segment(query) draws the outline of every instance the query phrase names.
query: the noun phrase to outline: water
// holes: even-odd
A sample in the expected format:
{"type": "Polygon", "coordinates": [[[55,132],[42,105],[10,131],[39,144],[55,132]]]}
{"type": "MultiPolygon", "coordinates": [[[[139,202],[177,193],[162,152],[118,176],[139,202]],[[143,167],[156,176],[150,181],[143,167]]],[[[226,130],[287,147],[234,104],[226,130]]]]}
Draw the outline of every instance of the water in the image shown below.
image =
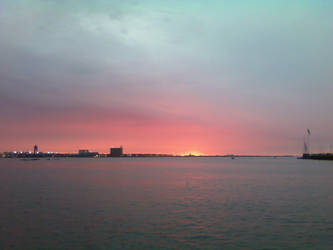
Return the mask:
{"type": "Polygon", "coordinates": [[[29,161],[10,159],[0,159],[0,249],[67,249],[71,248],[90,249],[172,249],[176,248],[189,249],[247,249],[333,249],[333,162],[297,160],[292,158],[280,159],[255,158],[251,159],[201,158],[143,158],[139,159],[121,158],[119,159],[72,159],[29,161]]]}

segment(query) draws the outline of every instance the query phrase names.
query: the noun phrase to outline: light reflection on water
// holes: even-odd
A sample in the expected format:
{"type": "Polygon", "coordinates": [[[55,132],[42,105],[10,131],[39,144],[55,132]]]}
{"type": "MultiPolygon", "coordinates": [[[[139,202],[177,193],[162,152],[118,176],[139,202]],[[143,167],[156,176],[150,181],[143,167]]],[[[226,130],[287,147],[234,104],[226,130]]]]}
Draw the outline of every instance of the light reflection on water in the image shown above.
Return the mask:
{"type": "Polygon", "coordinates": [[[137,159],[122,158],[118,159],[64,159],[57,161],[48,161],[44,160],[29,162],[11,159],[0,159],[0,222],[0,248],[32,249],[41,248],[215,248],[249,248],[264,249],[303,248],[330,249],[333,245],[333,194],[333,162],[306,161],[293,159],[255,159],[193,158],[147,158],[137,159]]]}

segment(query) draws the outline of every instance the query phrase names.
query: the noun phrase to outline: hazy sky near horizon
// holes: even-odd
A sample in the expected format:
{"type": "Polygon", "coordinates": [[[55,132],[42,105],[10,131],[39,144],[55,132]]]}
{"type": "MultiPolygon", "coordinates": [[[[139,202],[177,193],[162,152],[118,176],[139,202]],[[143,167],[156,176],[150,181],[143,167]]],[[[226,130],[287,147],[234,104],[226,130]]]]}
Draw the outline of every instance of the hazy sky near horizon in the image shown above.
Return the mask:
{"type": "Polygon", "coordinates": [[[256,154],[292,154],[301,152],[303,136],[307,127],[312,130],[312,147],[313,151],[328,150],[333,141],[333,48],[333,0],[241,0],[237,1],[223,0],[124,0],[120,1],[110,0],[0,0],[0,151],[11,150],[29,150],[36,142],[42,151],[69,151],[85,148],[106,152],[110,146],[123,145],[126,152],[150,152],[181,153],[193,151],[210,154],[227,153],[256,154]]]}

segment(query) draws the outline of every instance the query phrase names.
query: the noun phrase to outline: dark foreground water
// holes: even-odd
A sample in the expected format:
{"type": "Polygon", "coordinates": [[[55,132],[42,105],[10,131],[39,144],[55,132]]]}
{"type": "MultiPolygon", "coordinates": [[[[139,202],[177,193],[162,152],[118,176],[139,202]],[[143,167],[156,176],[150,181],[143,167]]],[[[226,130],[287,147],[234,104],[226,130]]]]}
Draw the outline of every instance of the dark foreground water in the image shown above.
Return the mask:
{"type": "Polygon", "coordinates": [[[73,159],[29,161],[0,159],[0,249],[67,249],[71,248],[104,249],[171,249],[178,248],[187,249],[206,248],[219,249],[333,249],[333,162],[308,161],[292,159],[243,159],[203,158],[156,158],[152,159],[73,159]]]}

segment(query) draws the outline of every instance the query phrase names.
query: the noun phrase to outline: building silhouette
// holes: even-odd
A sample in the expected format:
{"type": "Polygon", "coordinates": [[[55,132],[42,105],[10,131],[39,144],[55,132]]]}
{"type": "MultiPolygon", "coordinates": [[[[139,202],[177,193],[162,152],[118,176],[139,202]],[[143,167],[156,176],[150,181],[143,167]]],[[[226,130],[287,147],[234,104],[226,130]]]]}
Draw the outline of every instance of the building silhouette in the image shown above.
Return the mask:
{"type": "Polygon", "coordinates": [[[94,157],[98,156],[98,152],[90,152],[89,150],[85,149],[79,149],[78,154],[79,157],[94,157]]]}
{"type": "Polygon", "coordinates": [[[78,154],[80,155],[89,153],[89,150],[85,149],[79,149],[78,154]]]}
{"type": "Polygon", "coordinates": [[[113,157],[119,157],[123,155],[123,148],[121,147],[117,148],[110,148],[110,156],[113,157]]]}
{"type": "Polygon", "coordinates": [[[38,153],[38,146],[36,145],[34,145],[34,152],[33,150],[34,154],[36,154],[38,153]]]}

